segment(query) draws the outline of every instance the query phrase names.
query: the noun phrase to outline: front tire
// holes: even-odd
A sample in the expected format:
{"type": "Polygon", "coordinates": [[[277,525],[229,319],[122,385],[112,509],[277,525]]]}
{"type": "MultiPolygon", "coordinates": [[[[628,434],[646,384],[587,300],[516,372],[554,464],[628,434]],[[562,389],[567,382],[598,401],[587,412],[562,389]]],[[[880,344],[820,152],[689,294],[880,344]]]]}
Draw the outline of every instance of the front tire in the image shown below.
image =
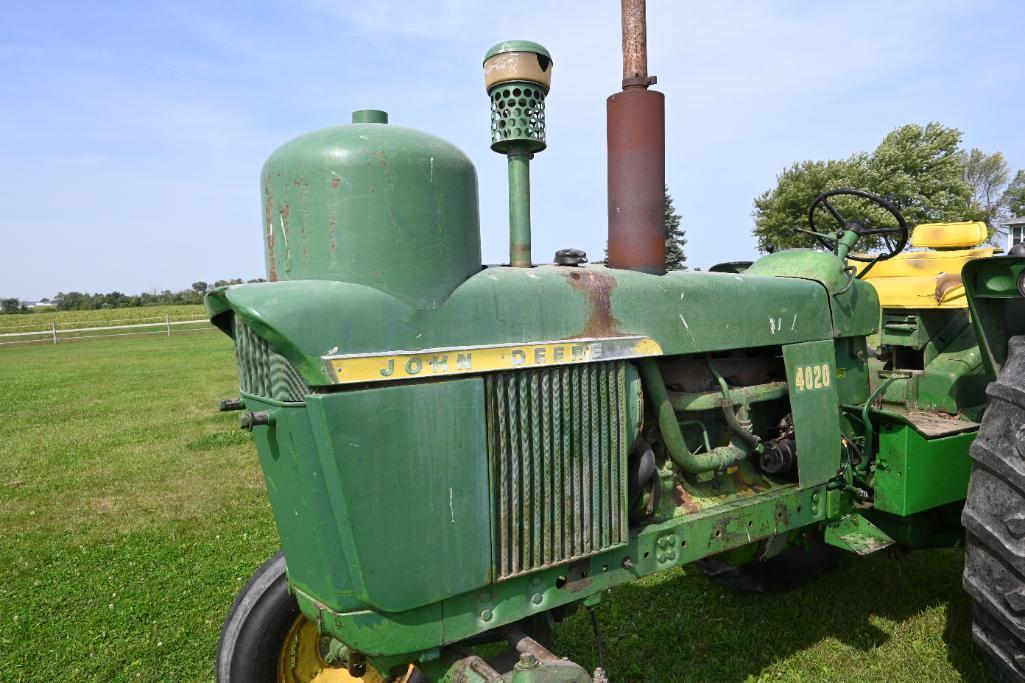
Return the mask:
{"type": "Polygon", "coordinates": [[[1025,337],[1014,337],[1008,342],[1009,356],[997,380],[986,389],[989,401],[978,436],[972,446],[973,467],[962,521],[966,530],[966,552],[963,584],[973,603],[973,639],[990,656],[992,674],[996,680],[1025,683],[1025,337]]]}
{"type": "Polygon", "coordinates": [[[295,599],[288,591],[285,558],[280,550],[260,567],[247,582],[230,608],[219,640],[216,664],[217,682],[222,683],[337,683],[360,681],[367,683],[380,683],[384,679],[371,667],[363,678],[352,677],[345,668],[330,666],[319,657],[319,638],[315,625],[302,615],[295,599]]]}

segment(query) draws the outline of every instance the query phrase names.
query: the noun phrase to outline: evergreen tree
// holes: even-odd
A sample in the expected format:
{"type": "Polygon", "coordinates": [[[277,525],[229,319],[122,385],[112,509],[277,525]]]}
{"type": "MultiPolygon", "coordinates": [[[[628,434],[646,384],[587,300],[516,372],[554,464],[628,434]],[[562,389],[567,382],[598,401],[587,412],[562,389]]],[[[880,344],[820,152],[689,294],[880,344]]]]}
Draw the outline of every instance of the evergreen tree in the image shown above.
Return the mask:
{"type": "Polygon", "coordinates": [[[676,210],[667,186],[665,189],[664,210],[665,246],[666,266],[667,270],[681,270],[686,269],[685,263],[686,257],[684,250],[686,243],[685,232],[681,227],[682,218],[676,210]]]}

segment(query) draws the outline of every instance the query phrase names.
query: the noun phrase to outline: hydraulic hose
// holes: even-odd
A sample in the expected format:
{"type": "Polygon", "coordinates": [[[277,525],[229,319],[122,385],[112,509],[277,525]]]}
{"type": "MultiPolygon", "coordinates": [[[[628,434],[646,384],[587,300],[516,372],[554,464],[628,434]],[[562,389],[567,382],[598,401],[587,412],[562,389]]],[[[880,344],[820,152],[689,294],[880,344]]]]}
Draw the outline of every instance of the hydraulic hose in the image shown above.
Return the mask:
{"type": "Polygon", "coordinates": [[[886,388],[898,378],[897,376],[891,376],[881,383],[871,394],[862,407],[862,419],[865,431],[865,454],[873,454],[872,443],[874,436],[874,427],[869,414],[872,403],[886,390],[886,388]]]}
{"type": "Polygon", "coordinates": [[[662,376],[654,358],[647,358],[639,360],[639,367],[644,389],[656,415],[662,439],[673,462],[684,471],[693,474],[722,470],[747,458],[752,450],[751,446],[735,433],[729,445],[715,448],[700,454],[693,453],[687,446],[674,409],[669,399],[662,376]]]}
{"type": "Polygon", "coordinates": [[[744,441],[756,452],[760,454],[764,449],[760,438],[754,434],[748,429],[741,425],[736,414],[733,409],[733,404],[730,389],[724,377],[714,367],[710,359],[707,364],[709,370],[720,385],[723,397],[722,411],[727,425],[733,433],[744,441]]]}
{"type": "MultiPolygon", "coordinates": [[[[728,402],[732,405],[741,404],[745,405],[774,400],[786,397],[788,392],[787,383],[782,381],[776,381],[763,384],[737,387],[729,389],[728,402]]],[[[717,409],[722,405],[724,397],[721,390],[697,392],[667,392],[675,410],[682,412],[693,412],[717,409]]]]}

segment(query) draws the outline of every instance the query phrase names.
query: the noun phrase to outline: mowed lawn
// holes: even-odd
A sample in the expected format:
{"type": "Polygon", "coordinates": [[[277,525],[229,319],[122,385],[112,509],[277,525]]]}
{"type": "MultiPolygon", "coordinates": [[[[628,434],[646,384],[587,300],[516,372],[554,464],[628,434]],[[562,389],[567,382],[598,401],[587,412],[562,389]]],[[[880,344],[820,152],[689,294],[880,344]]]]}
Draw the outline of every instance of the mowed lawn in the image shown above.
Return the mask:
{"type": "MultiPolygon", "coordinates": [[[[216,399],[238,393],[231,341],[218,333],[0,348],[0,681],[212,681],[215,648],[223,616],[247,576],[277,548],[276,533],[252,442],[236,428],[237,415],[216,413],[216,399]]],[[[960,587],[962,551],[945,550],[858,559],[796,592],[777,596],[735,594],[710,583],[691,569],[676,570],[621,588],[606,596],[599,610],[607,651],[606,665],[614,681],[984,681],[986,664],[970,640],[970,606],[960,587]]],[[[590,667],[597,665],[587,616],[580,612],[563,624],[554,649],[590,667]]]]}

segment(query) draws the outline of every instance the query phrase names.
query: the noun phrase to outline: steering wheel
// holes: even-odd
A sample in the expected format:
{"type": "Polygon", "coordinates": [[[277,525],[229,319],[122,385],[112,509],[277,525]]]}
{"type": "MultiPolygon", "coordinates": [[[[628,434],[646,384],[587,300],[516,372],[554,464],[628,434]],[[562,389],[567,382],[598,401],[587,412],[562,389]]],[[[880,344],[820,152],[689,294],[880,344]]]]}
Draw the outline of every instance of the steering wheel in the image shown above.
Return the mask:
{"type": "Polygon", "coordinates": [[[815,236],[816,240],[841,257],[865,263],[871,263],[889,259],[901,252],[906,247],[909,233],[906,221],[901,212],[883,197],[861,190],[842,188],[824,192],[816,196],[809,210],[808,219],[811,230],[795,228],[795,230],[815,236]],[[870,221],[849,221],[830,203],[829,198],[841,195],[849,195],[866,199],[882,208],[896,220],[898,226],[873,227],[870,221]],[[886,250],[874,257],[851,256],[849,252],[859,239],[867,236],[881,236],[886,245],[886,250]],[[833,233],[825,233],[818,230],[815,221],[815,213],[821,205],[840,226],[839,230],[833,233]]]}

